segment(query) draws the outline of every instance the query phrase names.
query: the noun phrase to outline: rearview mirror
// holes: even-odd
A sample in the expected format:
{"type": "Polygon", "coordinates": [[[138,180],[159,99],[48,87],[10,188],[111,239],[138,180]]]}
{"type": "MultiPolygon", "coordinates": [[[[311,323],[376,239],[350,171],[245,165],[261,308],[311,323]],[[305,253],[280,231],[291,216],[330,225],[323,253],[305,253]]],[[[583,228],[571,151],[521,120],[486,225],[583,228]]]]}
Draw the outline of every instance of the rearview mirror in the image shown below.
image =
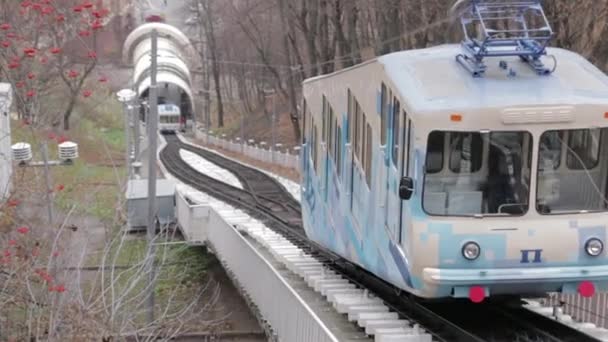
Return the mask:
{"type": "Polygon", "coordinates": [[[414,180],[409,177],[405,177],[401,179],[399,187],[399,195],[402,200],[410,200],[414,192],[414,180]]]}

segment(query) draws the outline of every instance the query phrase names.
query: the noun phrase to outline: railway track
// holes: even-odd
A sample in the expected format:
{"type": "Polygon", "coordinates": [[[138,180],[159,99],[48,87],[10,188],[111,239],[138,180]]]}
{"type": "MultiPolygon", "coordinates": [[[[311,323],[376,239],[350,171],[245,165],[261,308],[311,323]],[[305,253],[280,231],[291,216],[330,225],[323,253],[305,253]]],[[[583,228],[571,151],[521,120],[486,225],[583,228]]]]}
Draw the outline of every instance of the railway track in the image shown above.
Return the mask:
{"type": "Polygon", "coordinates": [[[488,302],[481,304],[474,304],[467,301],[427,301],[416,298],[400,290],[308,239],[302,227],[300,205],[276,180],[262,172],[224,158],[217,154],[183,143],[174,135],[166,135],[167,146],[160,152],[160,158],[167,170],[182,182],[246,212],[251,216],[262,221],[271,229],[275,231],[360,287],[368,289],[377,295],[393,310],[403,318],[421,324],[437,341],[513,341],[582,342],[598,340],[582,332],[561,324],[551,319],[523,308],[521,302],[499,303],[488,302]],[[179,153],[180,149],[188,150],[233,173],[243,184],[244,189],[236,188],[200,173],[182,160],[179,153]]]}

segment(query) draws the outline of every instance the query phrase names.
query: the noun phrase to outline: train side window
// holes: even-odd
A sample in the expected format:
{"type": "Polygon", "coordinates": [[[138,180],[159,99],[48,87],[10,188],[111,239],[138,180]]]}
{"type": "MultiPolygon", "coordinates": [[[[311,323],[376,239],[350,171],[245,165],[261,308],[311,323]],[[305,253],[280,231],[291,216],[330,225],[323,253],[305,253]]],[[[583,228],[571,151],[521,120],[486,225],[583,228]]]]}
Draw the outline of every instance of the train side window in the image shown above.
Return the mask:
{"type": "Polygon", "coordinates": [[[387,90],[386,86],[383,82],[381,86],[380,104],[381,110],[380,114],[381,118],[381,145],[387,145],[387,116],[388,112],[387,95],[387,90]]]}
{"type": "Polygon", "coordinates": [[[336,117],[334,117],[333,125],[334,129],[333,135],[334,137],[334,142],[332,151],[334,156],[334,161],[335,161],[337,165],[339,160],[338,158],[338,154],[337,152],[340,145],[340,138],[338,135],[339,128],[338,125],[338,121],[336,117]]]}
{"type": "Polygon", "coordinates": [[[353,142],[355,154],[356,158],[359,158],[360,154],[360,145],[361,135],[359,127],[360,127],[361,117],[361,113],[358,104],[354,98],[353,100],[354,114],[353,137],[353,142]]]}
{"type": "Polygon", "coordinates": [[[455,173],[472,173],[477,172],[482,168],[483,148],[483,141],[481,134],[468,132],[462,133],[452,132],[450,135],[450,170],[455,173]]]}
{"type": "Polygon", "coordinates": [[[327,131],[327,119],[328,113],[327,106],[328,108],[327,101],[325,95],[323,95],[322,106],[322,131],[321,138],[323,143],[327,142],[326,141],[327,131]]]}
{"type": "Polygon", "coordinates": [[[307,121],[308,117],[307,108],[307,102],[305,98],[303,101],[302,121],[302,125],[301,140],[302,145],[306,144],[307,140],[307,121]]]}
{"type": "Polygon", "coordinates": [[[366,139],[365,152],[365,163],[364,161],[365,168],[366,180],[369,187],[371,188],[372,172],[372,130],[371,126],[368,122],[365,130],[367,130],[365,135],[366,139]]]}
{"type": "Polygon", "coordinates": [[[360,123],[359,132],[361,139],[359,139],[359,163],[360,161],[362,167],[364,167],[365,155],[366,150],[365,152],[366,133],[365,129],[367,122],[365,112],[364,114],[361,110],[360,113],[360,117],[361,115],[360,123]]]}
{"type": "Polygon", "coordinates": [[[342,136],[342,131],[340,127],[337,127],[337,134],[336,132],[337,139],[336,158],[337,170],[338,178],[341,178],[342,170],[342,146],[341,142],[342,136]]]}
{"type": "Polygon", "coordinates": [[[348,129],[349,130],[345,131],[347,143],[351,143],[353,138],[353,129],[354,125],[353,118],[353,112],[352,95],[350,90],[349,88],[347,94],[348,92],[347,117],[347,121],[348,129]]]}
{"type": "Polygon", "coordinates": [[[393,125],[392,123],[393,128],[392,157],[393,165],[397,168],[398,162],[400,145],[399,147],[399,135],[401,131],[400,120],[400,111],[401,113],[400,105],[400,101],[396,97],[394,98],[393,115],[392,113],[393,125]]]}
{"type": "Polygon", "coordinates": [[[584,129],[580,130],[573,130],[569,131],[568,144],[568,151],[566,163],[568,168],[575,170],[593,169],[598,165],[599,159],[599,150],[601,134],[601,129],[584,129]]]}
{"type": "Polygon", "coordinates": [[[330,114],[331,126],[331,133],[330,131],[331,137],[331,152],[330,152],[335,162],[335,153],[334,151],[336,147],[337,142],[336,139],[336,124],[337,124],[336,120],[335,113],[332,107],[330,107],[330,111],[331,115],[330,114]]]}
{"type": "Polygon", "coordinates": [[[331,106],[328,101],[327,108],[328,106],[327,127],[327,152],[330,158],[334,159],[333,158],[334,131],[333,110],[331,106]]]}
{"type": "Polygon", "coordinates": [[[405,163],[405,168],[402,173],[407,176],[411,175],[410,174],[409,172],[410,164],[411,144],[412,138],[411,139],[412,127],[412,121],[411,119],[407,119],[407,113],[404,112],[404,121],[407,120],[407,134],[406,140],[405,144],[407,145],[407,151],[406,149],[405,160],[401,163],[405,163]]]}
{"type": "Polygon", "coordinates": [[[315,172],[318,174],[318,163],[317,159],[318,151],[318,126],[313,126],[312,131],[312,152],[311,150],[312,155],[312,159],[314,167],[315,172]]]}
{"type": "Polygon", "coordinates": [[[436,131],[429,135],[427,150],[426,163],[426,172],[429,174],[439,173],[443,167],[444,149],[444,145],[445,133],[436,131]]]}
{"type": "Polygon", "coordinates": [[[405,176],[409,176],[409,164],[410,144],[410,140],[411,120],[408,120],[408,114],[404,109],[402,112],[402,120],[401,125],[403,126],[401,130],[403,131],[402,138],[400,141],[403,148],[402,155],[400,156],[401,160],[401,170],[402,170],[401,174],[405,176]]]}
{"type": "Polygon", "coordinates": [[[315,121],[313,117],[311,115],[310,132],[310,146],[309,150],[310,158],[313,159],[313,155],[314,155],[313,151],[315,147],[316,142],[314,138],[315,121]]]}

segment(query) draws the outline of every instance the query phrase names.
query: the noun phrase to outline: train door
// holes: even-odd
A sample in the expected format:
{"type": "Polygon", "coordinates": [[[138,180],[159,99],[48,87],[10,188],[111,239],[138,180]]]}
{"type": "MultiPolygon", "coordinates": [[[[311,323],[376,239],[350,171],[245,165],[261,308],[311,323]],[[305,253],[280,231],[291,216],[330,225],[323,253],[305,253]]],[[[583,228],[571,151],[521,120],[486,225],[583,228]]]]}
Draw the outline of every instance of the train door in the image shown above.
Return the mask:
{"type": "Polygon", "coordinates": [[[401,111],[401,105],[397,97],[393,97],[389,122],[389,140],[387,151],[389,155],[388,175],[387,179],[388,183],[387,224],[388,230],[391,237],[394,241],[400,240],[401,212],[401,201],[398,192],[398,186],[403,174],[403,166],[400,162],[402,147],[402,143],[405,133],[404,127],[406,120],[401,111]]]}
{"type": "Polygon", "coordinates": [[[310,146],[309,142],[311,138],[308,136],[310,123],[309,122],[312,118],[309,113],[306,99],[303,99],[303,109],[302,128],[300,156],[300,164],[299,166],[301,170],[300,174],[301,178],[301,184],[303,184],[303,180],[308,172],[308,158],[310,146]]]}
{"type": "MultiPolygon", "coordinates": [[[[410,170],[412,162],[412,134],[413,132],[412,121],[405,110],[402,111],[402,122],[401,157],[401,177],[412,177],[410,170]]],[[[405,238],[407,235],[407,231],[405,223],[408,218],[406,216],[406,212],[404,209],[405,202],[399,198],[399,207],[400,215],[399,230],[399,241],[402,246],[404,246],[405,238]]],[[[398,190],[397,191],[396,197],[399,197],[398,190]]]]}
{"type": "Polygon", "coordinates": [[[352,160],[351,197],[351,213],[356,222],[356,229],[360,234],[365,227],[370,213],[368,203],[371,186],[371,165],[372,151],[371,147],[372,141],[372,133],[370,124],[367,121],[366,115],[354,96],[352,96],[353,114],[355,124],[353,128],[353,141],[354,151],[352,160]]]}
{"type": "Polygon", "coordinates": [[[358,123],[358,117],[355,112],[355,107],[354,98],[350,90],[348,92],[348,110],[349,132],[349,140],[350,144],[348,164],[349,166],[348,175],[349,173],[348,186],[349,192],[350,200],[348,204],[350,210],[352,211],[354,204],[354,191],[355,163],[356,147],[357,141],[356,139],[358,123]]]}

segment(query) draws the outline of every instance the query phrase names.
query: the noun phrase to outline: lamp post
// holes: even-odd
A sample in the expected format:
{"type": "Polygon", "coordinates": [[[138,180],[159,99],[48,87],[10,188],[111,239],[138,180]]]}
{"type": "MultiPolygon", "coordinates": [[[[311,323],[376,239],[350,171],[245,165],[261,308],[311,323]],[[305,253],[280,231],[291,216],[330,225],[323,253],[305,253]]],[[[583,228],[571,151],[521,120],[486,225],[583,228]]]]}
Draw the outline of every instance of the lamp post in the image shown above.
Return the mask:
{"type": "Polygon", "coordinates": [[[123,103],[123,108],[125,120],[125,132],[126,154],[126,158],[125,158],[127,170],[128,179],[130,180],[132,175],[131,168],[131,146],[129,130],[130,130],[130,104],[135,98],[137,94],[133,90],[129,89],[123,89],[116,94],[119,102],[123,103]]]}
{"type": "MultiPolygon", "coordinates": [[[[12,88],[9,83],[0,83],[0,152],[6,155],[10,153],[9,152],[11,141],[9,112],[13,97],[12,88]]],[[[12,165],[8,160],[0,163],[0,202],[4,199],[10,191],[11,187],[12,165]]]]}
{"type": "Polygon", "coordinates": [[[136,106],[131,106],[131,118],[134,124],[135,131],[134,136],[135,134],[134,141],[134,159],[135,163],[139,163],[141,143],[140,138],[141,134],[140,129],[140,118],[139,111],[141,107],[141,103],[136,106]]]}

